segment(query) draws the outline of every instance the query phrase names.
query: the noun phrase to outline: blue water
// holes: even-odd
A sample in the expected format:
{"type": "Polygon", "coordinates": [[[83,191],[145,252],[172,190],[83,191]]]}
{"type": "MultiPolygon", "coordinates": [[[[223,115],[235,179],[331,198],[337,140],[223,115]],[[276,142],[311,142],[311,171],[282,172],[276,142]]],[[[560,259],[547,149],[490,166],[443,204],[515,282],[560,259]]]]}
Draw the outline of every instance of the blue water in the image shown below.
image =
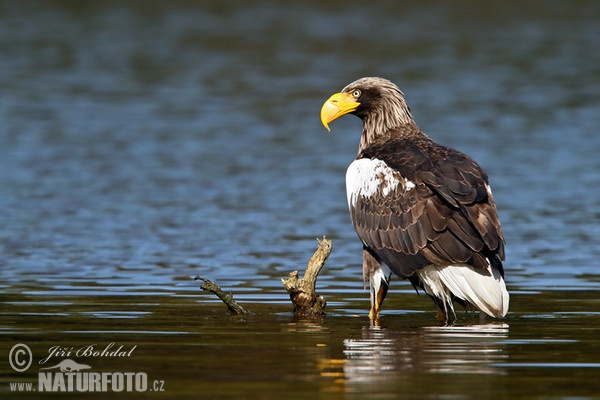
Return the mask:
{"type": "MultiPolygon", "coordinates": [[[[318,281],[322,291],[332,297],[329,307],[334,314],[366,314],[367,294],[362,289],[359,245],[347,214],[344,184],[345,169],[356,154],[361,122],[349,116],[334,123],[330,134],[321,126],[317,115],[324,100],[351,81],[365,75],[385,76],[401,86],[419,126],[438,141],[472,155],[488,172],[507,242],[506,282],[519,308],[519,293],[539,293],[538,302],[546,301],[546,293],[600,290],[600,134],[600,28],[600,7],[594,1],[495,4],[427,2],[404,4],[383,1],[377,8],[360,2],[246,3],[138,2],[53,2],[5,2],[0,7],[0,289],[7,297],[42,303],[47,297],[80,296],[100,301],[113,296],[197,297],[199,287],[189,278],[200,273],[234,290],[241,299],[266,304],[287,304],[278,279],[304,265],[323,234],[333,240],[334,250],[318,281]]],[[[389,315],[403,315],[413,310],[390,300],[389,315]]],[[[410,285],[397,281],[391,287],[399,293],[410,293],[410,285]]],[[[553,297],[544,309],[552,315],[553,297]]],[[[423,309],[431,305],[422,297],[423,309]]]]}
{"type": "Polygon", "coordinates": [[[357,150],[359,120],[336,122],[330,135],[323,130],[316,115],[324,98],[360,75],[384,75],[401,85],[420,126],[437,140],[471,154],[488,171],[507,238],[507,282],[519,286],[589,286],[588,275],[596,275],[600,251],[595,240],[599,233],[600,139],[596,132],[600,120],[599,55],[594,2],[575,6],[553,4],[538,17],[532,9],[519,16],[509,7],[476,6],[473,19],[442,3],[403,7],[390,4],[362,15],[349,6],[273,5],[192,7],[184,5],[76,6],[74,2],[42,7],[12,4],[3,5],[0,139],[1,243],[4,281],[17,283],[27,279],[135,277],[138,270],[154,275],[152,285],[169,285],[187,263],[197,265],[221,278],[236,274],[270,276],[301,260],[314,245],[312,238],[327,234],[337,239],[333,262],[341,267],[357,264],[357,244],[345,212],[343,172],[357,150]],[[169,265],[169,271],[155,272],[157,263],[169,265]]]}

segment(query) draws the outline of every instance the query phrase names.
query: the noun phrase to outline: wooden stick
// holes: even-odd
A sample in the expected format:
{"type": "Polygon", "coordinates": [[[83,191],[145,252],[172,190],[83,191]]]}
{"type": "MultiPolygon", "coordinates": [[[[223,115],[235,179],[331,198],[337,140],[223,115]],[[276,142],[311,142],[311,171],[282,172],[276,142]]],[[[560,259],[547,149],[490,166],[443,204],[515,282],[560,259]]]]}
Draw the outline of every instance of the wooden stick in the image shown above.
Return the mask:
{"type": "MultiPolygon", "coordinates": [[[[323,236],[323,240],[318,240],[319,243],[317,249],[309,261],[303,278],[299,278],[298,271],[291,272],[287,280],[282,279],[282,282],[288,293],[293,304],[294,309],[294,313],[298,315],[309,316],[323,315],[326,304],[325,299],[321,296],[316,294],[315,288],[318,275],[330,255],[332,248],[332,242],[323,236]]],[[[252,313],[245,309],[233,299],[232,293],[227,294],[217,285],[208,279],[199,276],[195,276],[194,280],[202,280],[201,289],[215,294],[227,307],[232,314],[239,315],[248,315],[252,313]]]]}
{"type": "Polygon", "coordinates": [[[201,289],[215,294],[218,298],[224,302],[228,309],[232,314],[239,315],[247,315],[252,314],[245,309],[234,300],[233,299],[233,295],[230,291],[229,295],[224,292],[220,287],[208,279],[199,276],[195,276],[194,280],[202,280],[203,282],[201,286],[201,289]]]}
{"type": "Polygon", "coordinates": [[[326,304],[325,299],[321,296],[316,294],[315,288],[318,275],[330,255],[332,248],[332,242],[323,236],[323,240],[318,240],[319,244],[317,249],[309,261],[303,278],[299,278],[298,271],[292,271],[287,280],[281,280],[289,295],[294,307],[294,313],[301,315],[323,315],[326,304]]]}

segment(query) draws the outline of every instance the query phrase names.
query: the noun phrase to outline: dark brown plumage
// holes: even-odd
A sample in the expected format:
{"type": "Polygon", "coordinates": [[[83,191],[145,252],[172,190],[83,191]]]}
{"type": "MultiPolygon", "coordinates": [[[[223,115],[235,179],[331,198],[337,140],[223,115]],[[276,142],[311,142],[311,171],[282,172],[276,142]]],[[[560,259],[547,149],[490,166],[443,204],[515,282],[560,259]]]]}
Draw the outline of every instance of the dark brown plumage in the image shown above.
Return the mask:
{"type": "Polygon", "coordinates": [[[439,145],[414,127],[398,137],[373,142],[360,152],[357,159],[378,159],[383,161],[401,176],[416,185],[411,191],[400,187],[384,196],[381,192],[368,198],[358,198],[356,206],[351,209],[352,218],[359,237],[364,238],[368,247],[374,251],[396,274],[404,278],[409,278],[413,272],[430,264],[466,263],[480,269],[488,268],[487,258],[501,271],[504,258],[504,242],[494,202],[486,189],[488,178],[484,171],[471,159],[462,153],[439,145]]]}
{"type": "Polygon", "coordinates": [[[416,288],[424,289],[440,307],[447,318],[454,299],[465,305],[470,304],[493,316],[504,316],[508,307],[508,298],[503,279],[504,241],[496,209],[486,174],[476,162],[463,153],[438,144],[421,131],[414,121],[401,91],[392,83],[381,78],[362,78],[343,89],[341,93],[332,96],[323,106],[322,120],[325,125],[342,115],[352,113],[363,120],[363,129],[357,158],[350,166],[346,176],[349,208],[354,227],[363,244],[363,271],[370,281],[372,306],[371,317],[376,319],[387,290],[390,273],[385,266],[398,276],[409,279],[416,288]]]}

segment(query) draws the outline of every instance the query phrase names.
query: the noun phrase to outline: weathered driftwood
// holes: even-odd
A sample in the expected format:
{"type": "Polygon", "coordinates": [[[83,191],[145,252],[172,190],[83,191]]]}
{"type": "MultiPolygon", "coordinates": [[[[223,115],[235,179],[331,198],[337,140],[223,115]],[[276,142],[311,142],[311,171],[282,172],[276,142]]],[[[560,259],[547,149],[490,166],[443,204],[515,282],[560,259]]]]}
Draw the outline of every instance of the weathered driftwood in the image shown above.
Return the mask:
{"type": "Polygon", "coordinates": [[[195,276],[194,280],[202,280],[203,282],[200,287],[204,290],[215,294],[218,298],[224,302],[228,309],[232,314],[239,315],[247,315],[251,313],[245,309],[234,300],[233,299],[233,295],[230,291],[229,295],[223,291],[220,287],[208,279],[199,276],[195,276]]]}
{"type": "MultiPolygon", "coordinates": [[[[317,249],[309,261],[303,278],[298,278],[298,271],[291,272],[287,280],[282,279],[282,282],[288,293],[293,304],[294,313],[298,315],[311,316],[324,314],[326,303],[325,299],[321,296],[316,294],[315,289],[316,281],[319,273],[330,255],[332,248],[332,242],[324,237],[319,242],[317,249]]],[[[208,279],[199,276],[195,276],[194,280],[202,280],[201,289],[215,294],[218,298],[224,302],[230,312],[237,315],[245,315],[252,314],[235,301],[232,293],[227,294],[217,285],[208,279]]]]}
{"type": "Polygon", "coordinates": [[[317,249],[309,261],[303,278],[299,278],[298,271],[291,272],[287,280],[282,279],[282,282],[288,293],[293,304],[295,313],[299,315],[323,315],[326,304],[325,299],[321,296],[316,294],[315,287],[318,275],[328,258],[332,249],[332,242],[324,237],[319,242],[317,249]]]}

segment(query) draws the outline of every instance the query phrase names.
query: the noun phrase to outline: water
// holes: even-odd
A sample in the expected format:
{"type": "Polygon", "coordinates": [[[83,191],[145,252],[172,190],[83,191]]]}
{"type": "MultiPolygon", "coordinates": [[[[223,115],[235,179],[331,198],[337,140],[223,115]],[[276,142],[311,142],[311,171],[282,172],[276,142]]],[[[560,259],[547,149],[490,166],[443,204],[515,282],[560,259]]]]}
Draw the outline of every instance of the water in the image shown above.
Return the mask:
{"type": "Polygon", "coordinates": [[[600,103],[599,6],[593,2],[504,3],[500,5],[430,2],[408,5],[385,2],[374,5],[342,2],[196,4],[187,2],[53,2],[4,2],[0,7],[0,288],[1,395],[13,398],[9,382],[37,382],[38,365],[53,345],[76,349],[91,345],[135,348],[130,357],[70,357],[99,371],[147,372],[150,382],[163,381],[164,398],[318,398],[600,398],[599,282],[600,162],[600,103]],[[440,327],[431,301],[415,294],[408,283],[396,280],[384,305],[382,329],[368,329],[368,295],[362,288],[359,244],[349,222],[345,203],[344,172],[356,152],[360,122],[350,117],[334,122],[332,135],[321,127],[317,115],[323,100],[349,82],[364,75],[382,75],[401,85],[419,125],[437,140],[472,155],[488,171],[507,241],[507,284],[512,296],[510,311],[505,321],[483,321],[460,314],[456,327],[440,327]],[[334,250],[318,281],[318,291],[328,300],[328,316],[315,320],[296,320],[279,279],[305,265],[322,234],[333,240],[334,250]],[[200,291],[191,277],[198,274],[214,279],[256,313],[248,318],[229,317],[220,301],[200,291]],[[33,351],[34,367],[19,374],[5,361],[12,345],[26,343],[33,351]]]}

